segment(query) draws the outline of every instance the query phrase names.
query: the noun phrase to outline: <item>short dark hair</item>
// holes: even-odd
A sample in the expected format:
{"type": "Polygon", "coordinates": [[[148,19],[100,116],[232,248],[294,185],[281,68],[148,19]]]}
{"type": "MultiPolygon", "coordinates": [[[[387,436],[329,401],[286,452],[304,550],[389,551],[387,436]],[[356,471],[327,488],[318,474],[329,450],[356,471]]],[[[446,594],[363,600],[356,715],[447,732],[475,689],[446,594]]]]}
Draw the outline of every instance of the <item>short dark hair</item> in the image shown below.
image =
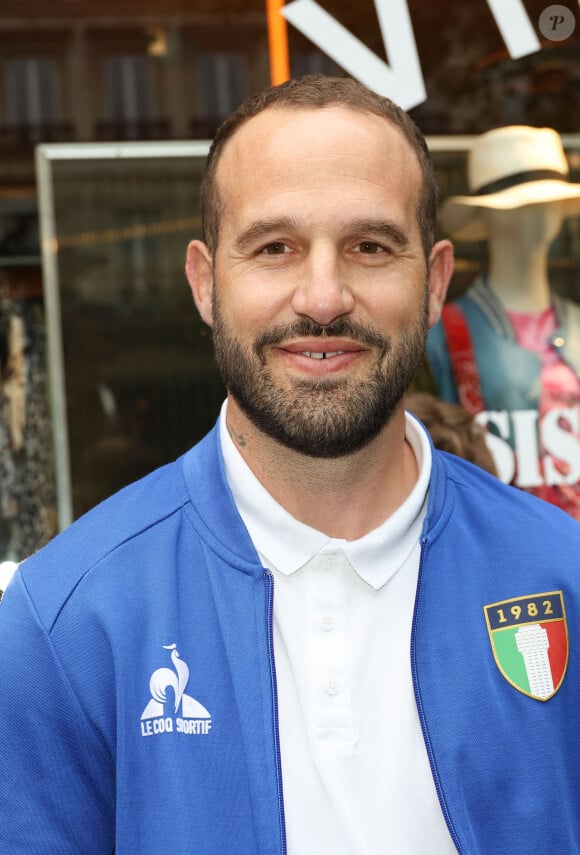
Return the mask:
{"type": "Polygon", "coordinates": [[[408,114],[388,98],[378,94],[351,78],[330,77],[323,75],[307,75],[263,90],[245,100],[218,128],[209,151],[200,193],[200,205],[204,240],[213,254],[218,244],[222,206],[216,181],[217,166],[226,143],[244,123],[270,107],[289,109],[308,109],[341,106],[363,113],[370,113],[387,119],[399,129],[417,156],[422,175],[422,187],[419,200],[417,215],[424,251],[427,259],[435,241],[438,192],[433,167],[425,140],[420,130],[408,114]]]}

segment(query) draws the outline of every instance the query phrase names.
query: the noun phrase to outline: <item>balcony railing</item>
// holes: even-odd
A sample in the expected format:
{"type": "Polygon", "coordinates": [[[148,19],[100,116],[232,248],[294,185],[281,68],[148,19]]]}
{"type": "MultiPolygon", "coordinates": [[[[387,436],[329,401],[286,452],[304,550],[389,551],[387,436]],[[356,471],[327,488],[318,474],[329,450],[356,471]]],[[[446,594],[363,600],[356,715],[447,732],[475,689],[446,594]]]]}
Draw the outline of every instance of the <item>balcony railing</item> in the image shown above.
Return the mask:
{"type": "Polygon", "coordinates": [[[68,142],[73,141],[75,137],[74,125],[70,122],[44,122],[42,123],[16,124],[6,124],[0,125],[0,151],[3,155],[14,153],[30,152],[36,144],[43,143],[68,142]]]}
{"type": "Polygon", "coordinates": [[[146,140],[159,140],[172,138],[172,127],[170,121],[163,119],[156,120],[114,121],[98,121],[95,126],[95,138],[99,141],[123,141],[146,140]]]}

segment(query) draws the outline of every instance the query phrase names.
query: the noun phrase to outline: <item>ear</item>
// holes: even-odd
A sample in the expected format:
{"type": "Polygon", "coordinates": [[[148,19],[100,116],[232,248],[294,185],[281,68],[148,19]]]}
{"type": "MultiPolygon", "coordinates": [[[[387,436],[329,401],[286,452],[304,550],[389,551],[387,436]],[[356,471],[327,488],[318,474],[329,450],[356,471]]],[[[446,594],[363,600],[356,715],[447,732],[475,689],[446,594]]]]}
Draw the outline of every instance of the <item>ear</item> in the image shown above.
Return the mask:
{"type": "Polygon", "coordinates": [[[439,319],[445,300],[449,283],[454,270],[453,247],[449,240],[441,240],[434,245],[429,258],[427,282],[429,290],[429,328],[433,327],[439,319]]]}
{"type": "Polygon", "coordinates": [[[213,323],[212,306],[213,276],[213,262],[211,254],[206,244],[199,240],[192,240],[188,246],[185,271],[191,290],[195,304],[201,317],[205,323],[212,327],[213,323]]]}

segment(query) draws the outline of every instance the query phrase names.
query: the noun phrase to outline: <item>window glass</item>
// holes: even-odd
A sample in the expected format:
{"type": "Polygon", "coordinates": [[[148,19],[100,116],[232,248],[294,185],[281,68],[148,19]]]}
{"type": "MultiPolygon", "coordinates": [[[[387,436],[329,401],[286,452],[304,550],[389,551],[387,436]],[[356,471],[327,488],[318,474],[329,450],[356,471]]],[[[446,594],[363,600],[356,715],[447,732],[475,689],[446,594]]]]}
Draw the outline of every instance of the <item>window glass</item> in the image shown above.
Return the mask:
{"type": "Polygon", "coordinates": [[[6,60],[6,88],[7,92],[6,115],[9,123],[15,125],[36,125],[58,121],[60,117],[60,107],[56,61],[50,58],[20,57],[6,60]]]}
{"type": "Polygon", "coordinates": [[[155,118],[157,114],[157,108],[154,75],[151,61],[148,56],[132,55],[109,56],[105,60],[105,74],[106,112],[109,119],[115,121],[135,122],[155,118]]]}
{"type": "Polygon", "coordinates": [[[203,118],[210,117],[215,117],[221,120],[228,116],[243,100],[248,93],[247,80],[246,60],[244,54],[221,51],[212,53],[202,53],[199,57],[199,98],[200,112],[203,118]]]}
{"type": "MultiPolygon", "coordinates": [[[[549,276],[551,285],[556,292],[580,303],[580,217],[572,216],[564,220],[560,231],[550,247],[549,256],[549,276]]],[[[429,139],[430,148],[435,167],[442,202],[449,196],[469,194],[467,178],[467,163],[468,151],[476,137],[450,138],[429,139]]],[[[455,271],[449,291],[449,299],[455,299],[460,296],[479,274],[487,269],[488,249],[486,241],[466,242],[454,240],[455,254],[455,271]]],[[[569,181],[580,184],[580,135],[563,135],[564,147],[570,168],[569,181]]],[[[440,237],[447,237],[444,230],[440,228],[440,237]]]]}
{"type": "Polygon", "coordinates": [[[195,309],[183,269],[188,241],[199,236],[198,198],[203,156],[110,157],[77,160],[71,159],[50,161],[57,244],[55,286],[59,296],[68,454],[58,464],[67,467],[72,489],[72,517],[78,516],[113,491],[185,451],[212,426],[224,395],[213,361],[210,338],[195,309]]]}

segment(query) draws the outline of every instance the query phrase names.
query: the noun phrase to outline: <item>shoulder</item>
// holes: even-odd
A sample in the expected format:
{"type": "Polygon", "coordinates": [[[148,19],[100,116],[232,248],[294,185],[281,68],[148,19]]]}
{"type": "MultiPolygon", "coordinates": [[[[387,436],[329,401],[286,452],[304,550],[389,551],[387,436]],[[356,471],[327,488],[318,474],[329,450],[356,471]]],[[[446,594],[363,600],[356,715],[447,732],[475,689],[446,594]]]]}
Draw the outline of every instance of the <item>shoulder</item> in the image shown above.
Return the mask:
{"type": "Polygon", "coordinates": [[[563,543],[580,548],[580,524],[558,507],[507,484],[467,461],[448,453],[434,450],[434,475],[433,482],[437,484],[439,511],[445,508],[455,521],[474,530],[487,533],[489,540],[505,537],[515,544],[527,542],[541,543],[543,549],[550,549],[555,552],[562,548],[563,543]]]}
{"type": "Polygon", "coordinates": [[[87,575],[99,568],[105,573],[115,572],[129,574],[132,554],[135,562],[140,560],[140,544],[153,538],[159,542],[163,540],[163,531],[191,500],[183,475],[183,457],[153,472],[107,499],[80,518],[36,553],[21,564],[18,572],[43,624],[49,629],[58,614],[73,592],[87,575]],[[123,555],[117,562],[114,557],[123,555]]]}

